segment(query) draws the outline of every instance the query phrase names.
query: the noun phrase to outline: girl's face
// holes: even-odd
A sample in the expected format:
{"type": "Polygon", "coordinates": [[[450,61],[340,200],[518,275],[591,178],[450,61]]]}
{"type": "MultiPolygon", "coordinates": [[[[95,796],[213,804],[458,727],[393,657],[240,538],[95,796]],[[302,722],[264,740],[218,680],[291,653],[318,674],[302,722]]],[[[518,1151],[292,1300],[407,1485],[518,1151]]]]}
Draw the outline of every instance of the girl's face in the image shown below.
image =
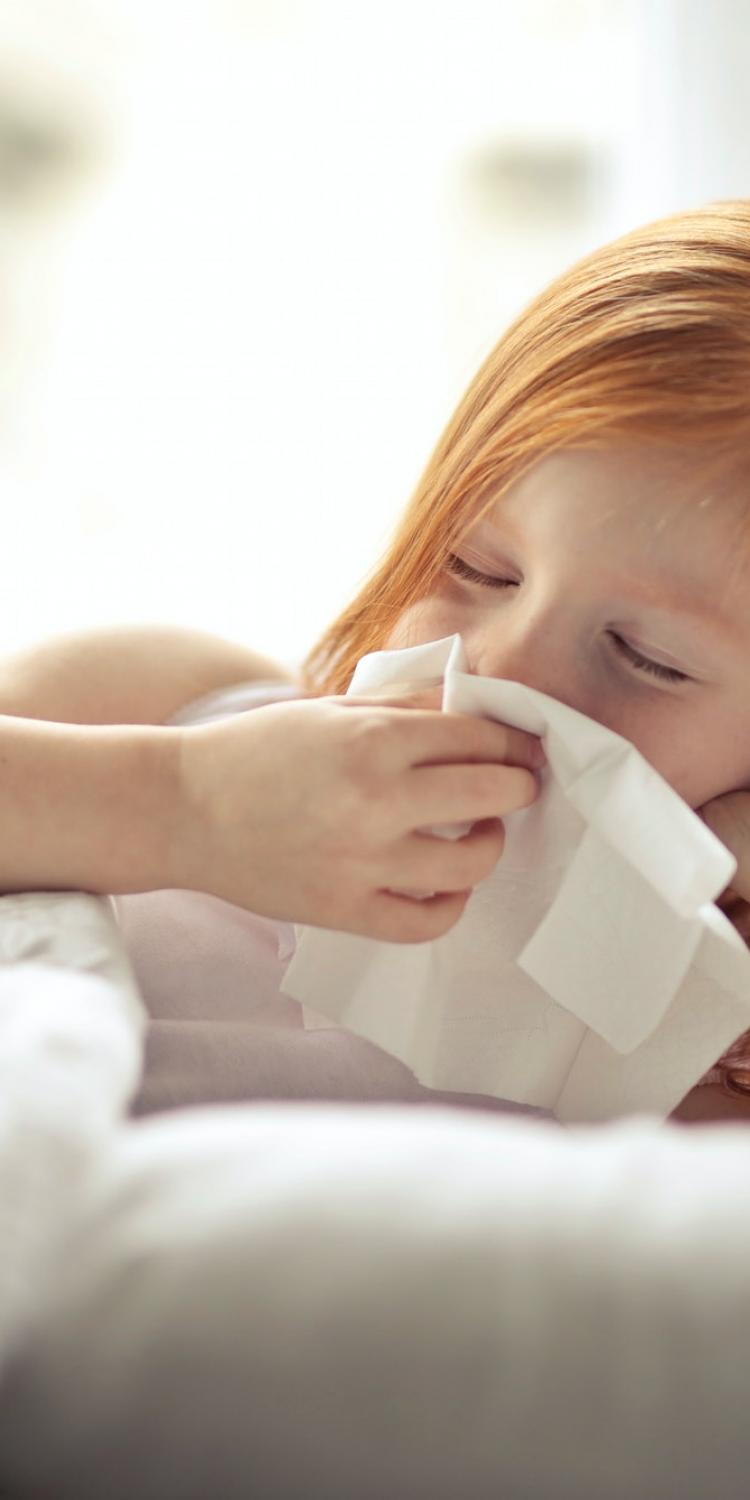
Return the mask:
{"type": "Polygon", "coordinates": [[[694,809],[725,791],[750,784],[750,562],[741,555],[750,495],[737,475],[700,481],[700,458],[666,449],[620,447],[606,451],[567,449],[542,460],[458,543],[435,592],[406,611],[385,645],[396,650],[460,632],[472,673],[520,681],[569,705],[628,739],[694,809]]]}

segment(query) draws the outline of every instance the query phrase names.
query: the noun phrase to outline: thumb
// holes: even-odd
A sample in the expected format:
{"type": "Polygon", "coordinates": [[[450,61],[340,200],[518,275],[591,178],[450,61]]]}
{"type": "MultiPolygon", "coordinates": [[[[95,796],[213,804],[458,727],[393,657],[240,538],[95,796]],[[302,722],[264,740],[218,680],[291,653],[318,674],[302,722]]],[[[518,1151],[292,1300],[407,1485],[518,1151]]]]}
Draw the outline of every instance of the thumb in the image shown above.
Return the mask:
{"type": "Polygon", "coordinates": [[[377,700],[386,706],[440,710],[442,706],[443,690],[443,679],[434,677],[386,684],[378,688],[370,688],[361,702],[365,702],[377,700]]]}

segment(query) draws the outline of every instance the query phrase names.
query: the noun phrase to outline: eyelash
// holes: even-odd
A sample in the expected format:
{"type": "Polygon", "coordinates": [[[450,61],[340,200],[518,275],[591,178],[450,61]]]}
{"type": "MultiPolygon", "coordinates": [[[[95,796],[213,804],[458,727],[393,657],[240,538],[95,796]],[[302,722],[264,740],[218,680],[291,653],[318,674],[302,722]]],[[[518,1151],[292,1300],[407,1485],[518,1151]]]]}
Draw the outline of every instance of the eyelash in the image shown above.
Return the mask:
{"type": "MultiPolygon", "coordinates": [[[[621,637],[610,631],[610,636],[617,650],[638,670],[672,683],[678,683],[690,680],[686,674],[653,661],[643,656],[627,644],[621,637]]],[[[454,554],[449,554],[446,563],[448,571],[470,581],[488,587],[499,589],[515,587],[514,581],[496,577],[478,571],[454,554]]]]}

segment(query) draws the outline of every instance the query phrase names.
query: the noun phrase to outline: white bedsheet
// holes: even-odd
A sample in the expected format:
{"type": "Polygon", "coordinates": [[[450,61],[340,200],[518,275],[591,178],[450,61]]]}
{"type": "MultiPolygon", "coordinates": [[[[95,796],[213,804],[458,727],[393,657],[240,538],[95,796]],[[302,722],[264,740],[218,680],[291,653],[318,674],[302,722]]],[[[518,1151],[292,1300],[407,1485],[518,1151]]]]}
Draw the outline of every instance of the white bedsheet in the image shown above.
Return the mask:
{"type": "Polygon", "coordinates": [[[649,1118],[564,1130],[541,1121],[433,1107],[258,1103],[128,1121],[124,1112],[137,1083],[142,1016],[107,904],[88,895],[47,895],[0,898],[1,1260],[0,1493],[49,1500],[234,1500],[251,1496],[314,1500],[569,1500],[745,1499],[750,1468],[750,1180],[746,1126],[663,1126],[649,1118]]]}

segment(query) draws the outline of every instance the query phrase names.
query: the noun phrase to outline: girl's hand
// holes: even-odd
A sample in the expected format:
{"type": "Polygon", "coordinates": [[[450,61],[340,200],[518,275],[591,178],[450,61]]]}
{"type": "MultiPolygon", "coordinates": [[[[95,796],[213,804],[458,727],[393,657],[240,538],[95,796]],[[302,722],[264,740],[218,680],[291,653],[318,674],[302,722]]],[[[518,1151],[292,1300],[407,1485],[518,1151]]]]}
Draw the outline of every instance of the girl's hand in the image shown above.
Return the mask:
{"type": "Polygon", "coordinates": [[[713,799],[698,810],[698,815],[737,859],[737,869],[730,884],[716,902],[729,918],[745,941],[750,941],[750,790],[735,790],[713,799]]]}
{"type": "Polygon", "coordinates": [[[388,698],[335,696],[284,701],[208,725],[173,730],[181,735],[177,820],[170,853],[170,882],[174,887],[202,890],[263,915],[400,942],[428,941],[444,934],[458,920],[475,885],[491,873],[505,845],[502,815],[533,803],[540,788],[530,766],[545,763],[539,740],[525,732],[485,719],[439,712],[440,692],[388,689],[388,698]],[[433,824],[474,823],[465,837],[454,841],[419,831],[433,824]],[[402,892],[426,890],[437,893],[422,901],[402,892]]]}

